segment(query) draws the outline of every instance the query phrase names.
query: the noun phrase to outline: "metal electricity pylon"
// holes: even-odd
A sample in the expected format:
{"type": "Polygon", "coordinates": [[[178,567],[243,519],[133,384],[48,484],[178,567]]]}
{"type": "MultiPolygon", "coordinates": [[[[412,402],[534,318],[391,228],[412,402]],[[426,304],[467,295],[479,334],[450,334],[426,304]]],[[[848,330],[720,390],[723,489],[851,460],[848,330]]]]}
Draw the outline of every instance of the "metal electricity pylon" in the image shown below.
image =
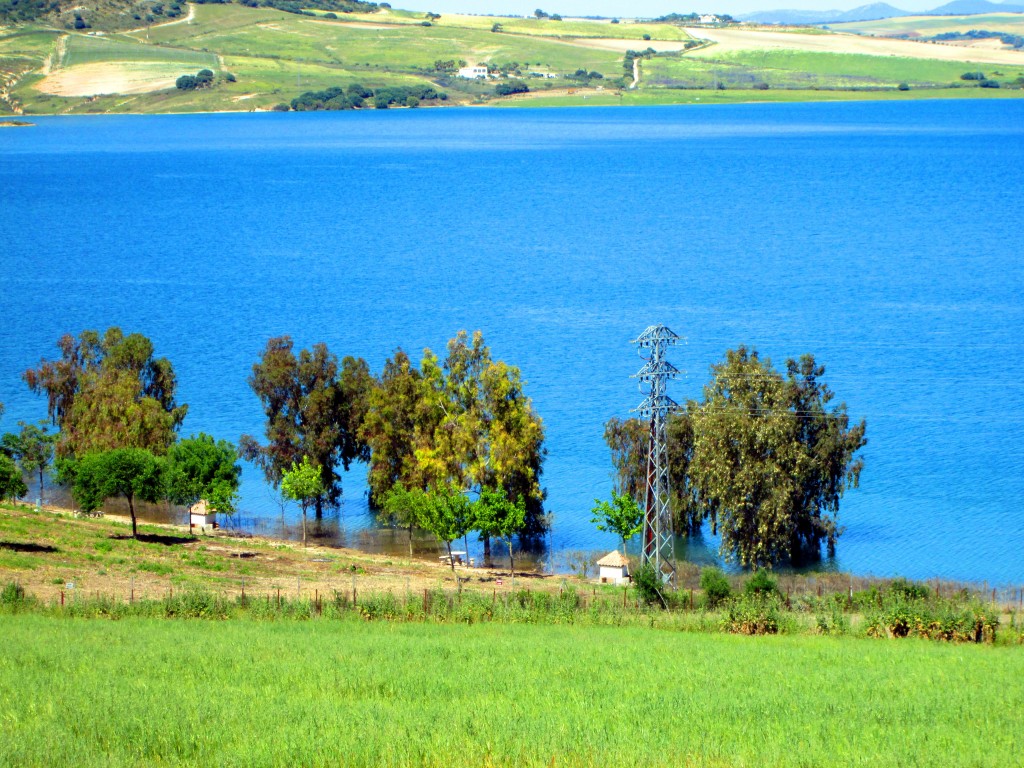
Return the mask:
{"type": "Polygon", "coordinates": [[[640,390],[646,397],[636,410],[643,419],[650,419],[650,434],[647,464],[641,563],[652,565],[661,576],[664,583],[676,588],[676,562],[673,543],[669,468],[667,444],[667,415],[679,406],[666,394],[668,382],[680,376],[680,371],[665,359],[667,348],[676,344],[680,337],[663,325],[654,325],[647,328],[633,343],[638,345],[638,352],[647,362],[634,377],[640,380],[640,390]]]}

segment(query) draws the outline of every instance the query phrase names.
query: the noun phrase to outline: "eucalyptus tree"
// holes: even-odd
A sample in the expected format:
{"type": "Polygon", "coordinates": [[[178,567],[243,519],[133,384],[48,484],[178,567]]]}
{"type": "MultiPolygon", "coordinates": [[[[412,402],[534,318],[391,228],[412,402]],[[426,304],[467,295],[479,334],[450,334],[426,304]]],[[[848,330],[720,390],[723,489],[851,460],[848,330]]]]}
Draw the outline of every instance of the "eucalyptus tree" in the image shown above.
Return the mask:
{"type": "Polygon", "coordinates": [[[166,358],[155,358],[153,343],[138,332],[125,335],[120,328],[111,327],[102,334],[88,329],[76,337],[65,335],[57,343],[62,355],[58,360],[41,360],[38,368],[26,370],[23,376],[31,391],[47,395],[49,417],[61,430],[56,448],[59,456],[66,457],[127,447],[146,449],[157,455],[164,455],[176,438],[176,433],[187,412],[187,405],[177,405],[175,398],[177,382],[172,365],[166,358]]]}
{"type": "Polygon", "coordinates": [[[280,486],[284,472],[303,457],[321,470],[322,490],[311,502],[319,519],[324,508],[335,508],[341,503],[342,487],[338,464],[347,471],[353,462],[369,460],[369,448],[359,434],[368,404],[367,397],[373,382],[367,364],[361,359],[346,357],[339,366],[337,357],[322,342],[295,355],[293,341],[288,335],[270,339],[253,370],[248,382],[262,403],[266,418],[265,433],[268,442],[263,446],[253,436],[243,435],[240,440],[240,455],[261,467],[268,482],[276,488],[280,486]]]}
{"type": "Polygon", "coordinates": [[[721,532],[723,553],[742,564],[758,568],[787,560],[797,564],[819,557],[823,543],[832,555],[841,531],[837,518],[840,499],[847,489],[858,485],[864,461],[855,454],[865,443],[866,422],[851,426],[844,403],[829,407],[834,395],[821,379],[825,371],[810,354],[786,363],[786,377],[773,368],[770,361],[743,346],[727,351],[724,361],[712,366],[712,380],[704,389],[703,401],[690,407],[694,438],[689,473],[716,532],[721,532]]]}
{"type": "Polygon", "coordinates": [[[525,393],[519,369],[493,359],[479,331],[471,338],[464,330],[449,342],[444,360],[426,348],[418,370],[400,349],[385,365],[384,371],[370,397],[362,434],[371,450],[370,471],[371,500],[379,505],[395,483],[424,490],[450,484],[466,491],[503,488],[511,499],[522,498],[527,510],[523,534],[542,533],[546,524],[543,509],[544,490],[539,486],[544,456],[544,426],[525,393]]]}

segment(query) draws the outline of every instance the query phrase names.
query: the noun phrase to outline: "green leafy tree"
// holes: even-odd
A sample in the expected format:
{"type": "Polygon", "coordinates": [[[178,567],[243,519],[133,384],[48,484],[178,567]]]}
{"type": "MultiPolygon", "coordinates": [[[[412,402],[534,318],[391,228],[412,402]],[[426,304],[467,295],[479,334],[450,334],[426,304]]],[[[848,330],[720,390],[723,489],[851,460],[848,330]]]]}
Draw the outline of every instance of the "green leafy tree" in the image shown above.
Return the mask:
{"type": "Polygon", "coordinates": [[[301,464],[295,463],[283,473],[280,485],[282,494],[285,498],[298,502],[302,511],[303,535],[303,545],[305,548],[307,539],[306,522],[308,506],[322,496],[324,492],[321,467],[310,462],[308,457],[303,456],[301,464]]]}
{"type": "Polygon", "coordinates": [[[856,486],[864,463],[854,455],[865,443],[865,422],[850,427],[845,404],[829,407],[833,394],[821,380],[824,370],[810,355],[788,362],[785,378],[755,352],[742,347],[727,352],[724,361],[712,367],[713,381],[705,387],[703,403],[689,405],[694,437],[690,476],[717,532],[721,532],[723,553],[748,566],[768,566],[786,559],[798,564],[820,556],[822,542],[832,554],[841,531],[837,521],[839,502],[845,490],[856,486]]]}
{"type": "Polygon", "coordinates": [[[157,455],[164,455],[176,439],[176,432],[187,412],[187,405],[177,405],[175,400],[176,378],[171,363],[165,358],[154,358],[152,341],[138,333],[126,335],[114,326],[101,334],[96,331],[85,331],[77,338],[67,334],[57,342],[62,354],[58,361],[41,360],[39,367],[25,372],[24,379],[33,392],[47,394],[49,417],[61,430],[56,448],[58,456],[77,456],[119,448],[143,448],[157,455]]]}
{"type": "Polygon", "coordinates": [[[206,501],[210,509],[220,513],[230,514],[234,512],[240,483],[241,469],[238,463],[239,457],[235,448],[230,442],[224,440],[216,441],[211,435],[201,434],[184,439],[172,446],[168,454],[166,471],[167,497],[173,503],[191,507],[201,499],[206,501]]]}
{"type": "Polygon", "coordinates": [[[365,361],[346,356],[339,366],[336,356],[321,342],[295,356],[291,337],[283,336],[270,339],[249,380],[250,386],[263,403],[266,420],[265,432],[268,443],[264,446],[247,434],[240,439],[240,455],[261,467],[268,482],[278,488],[284,472],[303,456],[322,472],[322,490],[312,501],[317,517],[321,517],[324,508],[338,508],[342,494],[341,476],[338,471],[339,463],[346,471],[354,461],[369,460],[369,448],[359,435],[373,381],[365,361]]]}
{"type": "Polygon", "coordinates": [[[454,562],[451,546],[452,542],[464,537],[474,526],[473,504],[460,489],[452,485],[443,484],[428,491],[421,526],[445,544],[451,568],[454,574],[454,562]]]}
{"type": "Polygon", "coordinates": [[[39,486],[39,499],[42,504],[44,496],[44,476],[53,463],[56,443],[59,435],[48,432],[47,423],[31,424],[19,421],[19,433],[6,433],[0,441],[4,451],[17,462],[18,466],[23,473],[37,475],[39,486]]]}
{"type": "MultiPolygon", "coordinates": [[[[666,431],[668,446],[669,470],[674,531],[682,536],[699,533],[705,514],[695,496],[689,473],[689,468],[693,447],[692,422],[686,410],[669,414],[666,431]]],[[[605,440],[611,451],[615,482],[613,493],[624,493],[636,499],[644,498],[646,491],[647,464],[650,441],[650,423],[637,419],[622,420],[613,417],[605,424],[605,440]]]]}
{"type": "Polygon", "coordinates": [[[416,527],[424,528],[423,521],[427,519],[427,509],[430,502],[428,494],[420,488],[407,489],[397,483],[385,497],[382,507],[384,513],[394,520],[396,524],[406,529],[408,533],[409,555],[413,556],[413,535],[416,527]]]}
{"type": "Polygon", "coordinates": [[[624,555],[629,540],[643,529],[644,513],[634,497],[623,493],[613,493],[611,501],[595,500],[595,505],[592,510],[593,516],[592,520],[600,531],[613,533],[621,538],[624,555]]]}
{"type": "Polygon", "coordinates": [[[514,560],[513,539],[524,531],[526,524],[526,506],[523,497],[511,499],[501,485],[493,489],[483,489],[474,506],[474,529],[480,532],[482,536],[501,540],[507,545],[510,561],[510,572],[514,581],[514,560]]]}
{"type": "Polygon", "coordinates": [[[128,502],[132,525],[132,536],[137,539],[136,501],[155,502],[162,498],[164,489],[163,471],[165,462],[147,450],[139,448],[120,448],[99,453],[90,453],[75,461],[72,491],[75,499],[83,512],[90,513],[100,508],[106,499],[118,496],[124,497],[128,502]]]}
{"type": "Polygon", "coordinates": [[[4,453],[0,451],[0,501],[10,501],[25,496],[28,490],[21,473],[13,459],[4,453]]]}
{"type": "Polygon", "coordinates": [[[381,504],[385,495],[396,483],[423,490],[449,485],[464,489],[492,489],[502,486],[511,498],[523,497],[527,514],[525,535],[541,533],[547,524],[543,512],[544,492],[540,485],[543,457],[543,425],[525,394],[519,370],[500,361],[493,361],[479,331],[471,338],[462,331],[448,343],[447,356],[443,361],[427,348],[418,370],[401,349],[386,363],[382,375],[371,394],[361,435],[372,451],[369,478],[372,504],[381,504]]]}

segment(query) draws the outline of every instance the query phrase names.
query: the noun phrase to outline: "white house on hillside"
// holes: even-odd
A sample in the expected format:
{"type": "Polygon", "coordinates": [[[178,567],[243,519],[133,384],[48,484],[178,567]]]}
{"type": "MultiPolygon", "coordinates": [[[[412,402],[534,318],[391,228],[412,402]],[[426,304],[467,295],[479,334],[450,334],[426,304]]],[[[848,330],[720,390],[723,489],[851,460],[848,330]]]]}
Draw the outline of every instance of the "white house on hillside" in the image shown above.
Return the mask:
{"type": "Polygon", "coordinates": [[[488,70],[486,66],[478,65],[472,66],[463,67],[458,70],[458,76],[464,78],[471,79],[482,78],[486,79],[488,75],[488,70]]]}

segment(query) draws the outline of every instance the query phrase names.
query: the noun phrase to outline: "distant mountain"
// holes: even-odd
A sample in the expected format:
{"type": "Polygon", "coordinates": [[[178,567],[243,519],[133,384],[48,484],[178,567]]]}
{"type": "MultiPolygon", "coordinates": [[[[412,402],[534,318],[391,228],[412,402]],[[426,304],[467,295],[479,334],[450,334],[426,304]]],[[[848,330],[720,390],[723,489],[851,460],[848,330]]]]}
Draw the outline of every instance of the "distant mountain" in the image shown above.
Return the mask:
{"type": "Polygon", "coordinates": [[[1007,12],[1024,13],[1024,5],[1012,4],[1006,2],[1000,3],[991,2],[987,0],[953,0],[953,1],[932,10],[927,15],[969,15],[1007,12]]]}
{"type": "Polygon", "coordinates": [[[993,13],[1024,13],[1024,5],[1007,2],[998,3],[987,0],[951,0],[953,1],[929,11],[910,13],[883,2],[861,6],[848,11],[833,10],[823,11],[813,11],[788,9],[764,11],[738,15],[737,19],[763,24],[798,25],[803,24],[824,24],[875,20],[914,15],[969,15],[993,13]]]}
{"type": "MultiPolygon", "coordinates": [[[[911,15],[907,12],[883,2],[858,7],[848,11],[832,10],[826,11],[780,10],[756,12],[738,16],[740,20],[766,24],[820,24],[874,20],[911,15]]],[[[984,2],[984,0],[955,0],[955,2],[984,2]]]]}

